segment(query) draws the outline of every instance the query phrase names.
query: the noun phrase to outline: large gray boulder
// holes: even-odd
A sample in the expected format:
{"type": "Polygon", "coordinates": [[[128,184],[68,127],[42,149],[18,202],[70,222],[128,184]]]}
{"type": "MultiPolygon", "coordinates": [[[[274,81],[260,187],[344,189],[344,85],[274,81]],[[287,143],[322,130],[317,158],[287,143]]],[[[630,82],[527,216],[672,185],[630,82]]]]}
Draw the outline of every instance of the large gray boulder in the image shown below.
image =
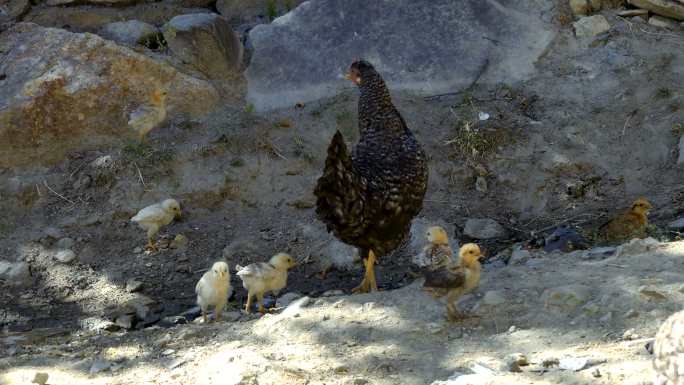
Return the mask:
{"type": "Polygon", "coordinates": [[[28,12],[30,8],[30,4],[29,0],[0,0],[0,31],[4,30],[6,25],[18,19],[24,15],[28,12]]]}
{"type": "Polygon", "coordinates": [[[133,137],[134,133],[127,126],[129,113],[140,105],[149,103],[151,92],[158,87],[167,90],[167,115],[172,116],[179,113],[200,116],[212,110],[218,103],[218,92],[209,82],[183,74],[167,63],[160,62],[92,34],[71,33],[62,29],[44,28],[32,23],[20,23],[0,35],[0,74],[4,75],[0,80],[0,166],[8,167],[33,162],[40,164],[60,160],[64,153],[85,143],[94,145],[106,143],[110,145],[113,139],[133,137]]]}
{"type": "Polygon", "coordinates": [[[523,0],[498,1],[494,0],[397,0],[392,2],[359,0],[318,0],[305,2],[291,12],[266,25],[258,25],[250,31],[249,38],[254,50],[246,75],[248,80],[248,100],[260,111],[292,105],[334,95],[349,85],[342,77],[355,57],[362,57],[372,62],[388,82],[392,90],[406,90],[426,95],[457,91],[471,85],[476,79],[482,83],[512,82],[524,79],[533,72],[533,64],[556,35],[552,26],[543,21],[543,15],[554,3],[523,0]]]}
{"type": "Polygon", "coordinates": [[[230,79],[237,73],[242,62],[243,47],[238,37],[225,18],[217,14],[209,13],[201,13],[177,16],[164,25],[162,29],[165,39],[174,55],[203,73],[211,79],[230,79]]]}

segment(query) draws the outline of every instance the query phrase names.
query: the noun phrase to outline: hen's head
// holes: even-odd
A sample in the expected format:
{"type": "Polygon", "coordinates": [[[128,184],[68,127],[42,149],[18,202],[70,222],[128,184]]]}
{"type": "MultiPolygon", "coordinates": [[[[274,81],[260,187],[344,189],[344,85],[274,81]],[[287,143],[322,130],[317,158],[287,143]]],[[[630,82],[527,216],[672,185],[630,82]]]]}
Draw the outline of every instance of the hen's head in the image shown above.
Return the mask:
{"type": "Polygon", "coordinates": [[[181,214],[180,204],[174,199],[167,199],[162,202],[162,206],[164,210],[168,212],[173,213],[175,218],[180,218],[181,214]]]}
{"type": "Polygon", "coordinates": [[[364,60],[360,59],[353,62],[350,67],[350,71],[344,76],[349,80],[350,80],[355,84],[359,86],[369,79],[369,77],[378,75],[375,69],[369,62],[364,60]]]}
{"type": "Polygon", "coordinates": [[[632,205],[631,207],[631,211],[635,213],[647,215],[648,213],[653,207],[649,201],[647,199],[643,198],[638,198],[640,199],[635,200],[632,205]]]}
{"type": "Polygon", "coordinates": [[[446,231],[442,227],[438,226],[433,226],[427,229],[427,239],[431,244],[436,245],[448,245],[448,237],[446,231]]]}
{"type": "Polygon", "coordinates": [[[222,261],[219,261],[214,263],[211,270],[215,277],[216,277],[222,280],[226,278],[228,276],[229,272],[229,268],[227,263],[222,261]]]}
{"type": "Polygon", "coordinates": [[[472,267],[479,263],[479,261],[483,256],[480,249],[478,245],[473,243],[467,243],[462,246],[459,251],[459,255],[460,259],[462,265],[466,267],[472,267]]]}

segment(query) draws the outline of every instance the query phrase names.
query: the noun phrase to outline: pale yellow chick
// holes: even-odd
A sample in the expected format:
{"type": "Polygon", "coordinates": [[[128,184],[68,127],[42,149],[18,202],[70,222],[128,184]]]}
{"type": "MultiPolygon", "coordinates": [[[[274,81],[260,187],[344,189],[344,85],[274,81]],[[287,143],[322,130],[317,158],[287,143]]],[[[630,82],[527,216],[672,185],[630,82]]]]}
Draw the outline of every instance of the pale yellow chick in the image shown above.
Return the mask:
{"type": "Polygon", "coordinates": [[[428,228],[426,236],[427,234],[428,245],[425,246],[423,250],[425,256],[429,263],[429,269],[432,270],[446,266],[453,263],[453,252],[450,246],[446,231],[441,226],[435,226],[428,228]]]}
{"type": "Polygon", "coordinates": [[[131,218],[131,222],[137,222],[142,229],[147,230],[148,243],[145,247],[152,250],[157,249],[153,241],[154,236],[157,234],[161,227],[165,226],[172,222],[174,218],[179,218],[181,214],[180,204],[174,199],[167,199],[159,203],[148,206],[140,210],[135,216],[131,218]]]}
{"type": "Polygon", "coordinates": [[[219,321],[228,299],[232,293],[232,289],[230,285],[230,280],[229,267],[226,262],[220,261],[214,263],[211,269],[205,273],[197,283],[195,289],[197,296],[197,302],[201,309],[204,323],[208,322],[207,314],[210,306],[214,306],[214,317],[215,321],[219,321]]]}
{"type": "Polygon", "coordinates": [[[294,259],[289,255],[285,253],[278,253],[272,257],[268,263],[260,262],[250,264],[244,267],[236,265],[237,274],[241,279],[244,287],[248,292],[247,302],[244,310],[249,314],[251,310],[252,298],[256,297],[259,307],[259,312],[264,313],[263,299],[265,292],[273,292],[276,296],[280,290],[286,286],[288,270],[297,265],[294,259]]]}
{"type": "Polygon", "coordinates": [[[165,120],[167,112],[166,111],[166,101],[167,91],[157,88],[150,95],[150,105],[142,105],[132,112],[129,116],[128,124],[138,135],[140,141],[143,142],[147,134],[165,120]]]}
{"type": "Polygon", "coordinates": [[[459,260],[458,264],[454,263],[442,268],[426,272],[425,279],[424,288],[432,290],[436,296],[447,295],[447,317],[452,321],[463,317],[457,309],[457,301],[463,295],[472,291],[479,285],[481,272],[481,265],[479,260],[482,256],[479,246],[473,243],[467,243],[462,246],[459,251],[459,260]]]}

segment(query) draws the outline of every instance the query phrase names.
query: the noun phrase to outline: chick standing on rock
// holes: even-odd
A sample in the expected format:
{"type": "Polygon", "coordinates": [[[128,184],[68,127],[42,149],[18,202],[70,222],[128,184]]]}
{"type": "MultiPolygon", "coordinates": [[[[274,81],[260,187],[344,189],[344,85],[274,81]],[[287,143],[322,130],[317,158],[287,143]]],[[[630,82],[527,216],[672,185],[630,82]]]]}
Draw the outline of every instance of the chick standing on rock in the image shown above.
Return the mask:
{"type": "Polygon", "coordinates": [[[447,313],[448,319],[453,321],[464,317],[457,309],[457,301],[464,294],[468,293],[477,287],[480,280],[481,266],[479,260],[482,256],[479,246],[473,243],[469,243],[462,246],[459,251],[459,263],[449,263],[448,265],[425,273],[425,281],[423,287],[433,292],[433,296],[438,297],[447,296],[447,313]]]}
{"type": "Polygon", "coordinates": [[[607,241],[617,241],[626,240],[633,237],[643,237],[648,221],[647,216],[649,212],[653,207],[649,201],[644,198],[640,198],[633,202],[633,203],[628,211],[614,218],[599,228],[599,237],[607,241]]]}
{"type": "Polygon", "coordinates": [[[229,268],[226,262],[219,261],[214,263],[211,269],[203,275],[196,285],[195,290],[197,297],[197,302],[201,309],[204,323],[208,322],[207,314],[210,306],[214,306],[214,317],[215,321],[219,321],[223,310],[231,293],[229,268]]]}
{"type": "Polygon", "coordinates": [[[259,307],[259,312],[264,313],[263,299],[265,292],[273,292],[276,296],[280,290],[286,286],[288,270],[297,265],[293,258],[289,255],[285,253],[278,253],[272,257],[268,263],[261,262],[253,263],[243,267],[236,264],[237,275],[242,279],[243,286],[248,292],[247,300],[245,308],[245,312],[250,313],[251,310],[252,298],[256,296],[259,307]]]}
{"type": "Polygon", "coordinates": [[[163,122],[166,117],[166,101],[167,91],[157,88],[150,95],[150,105],[142,105],[130,114],[128,124],[138,135],[140,142],[143,142],[147,134],[158,125],[163,122]]]}
{"type": "Polygon", "coordinates": [[[142,229],[147,230],[148,243],[145,248],[152,250],[158,250],[153,241],[153,237],[157,234],[161,227],[165,226],[172,222],[174,218],[179,218],[181,214],[179,203],[174,199],[167,199],[159,203],[151,205],[140,210],[135,216],[131,218],[131,222],[137,222],[142,229]]]}

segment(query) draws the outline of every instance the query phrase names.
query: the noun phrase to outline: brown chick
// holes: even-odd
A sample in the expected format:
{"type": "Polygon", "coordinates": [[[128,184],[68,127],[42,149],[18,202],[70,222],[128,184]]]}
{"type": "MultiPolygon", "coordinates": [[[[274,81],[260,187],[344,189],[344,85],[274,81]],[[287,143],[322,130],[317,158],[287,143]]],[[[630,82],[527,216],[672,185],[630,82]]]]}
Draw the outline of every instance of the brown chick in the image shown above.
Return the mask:
{"type": "Polygon", "coordinates": [[[210,305],[214,307],[214,315],[215,321],[219,321],[223,310],[231,294],[232,289],[230,283],[230,279],[229,268],[226,262],[220,261],[214,263],[211,269],[205,273],[197,283],[195,289],[197,296],[197,302],[201,309],[204,323],[208,323],[207,315],[210,305]]]}
{"type": "Polygon", "coordinates": [[[441,226],[434,226],[427,229],[427,239],[429,243],[423,249],[425,256],[428,260],[430,270],[435,270],[449,265],[454,263],[452,249],[451,249],[446,231],[441,226]]]}
{"type": "Polygon", "coordinates": [[[649,201],[644,198],[639,198],[633,202],[628,211],[610,220],[599,228],[599,238],[606,241],[620,241],[627,240],[634,237],[643,237],[648,221],[647,216],[649,212],[653,207],[649,201]]]}
{"type": "Polygon", "coordinates": [[[256,297],[259,307],[259,312],[264,313],[263,298],[265,293],[272,292],[277,295],[280,290],[286,286],[287,282],[287,274],[289,269],[297,265],[295,261],[289,254],[283,253],[278,253],[272,257],[268,263],[261,262],[253,263],[243,267],[239,265],[236,265],[237,274],[242,280],[244,288],[248,291],[248,295],[245,310],[246,314],[251,312],[252,297],[256,297]]]}
{"type": "Polygon", "coordinates": [[[167,91],[157,88],[150,95],[150,105],[142,105],[130,114],[128,124],[133,130],[137,132],[140,142],[143,142],[147,134],[158,125],[163,122],[166,117],[166,101],[167,91]]]}
{"type": "Polygon", "coordinates": [[[670,316],[660,327],[656,335],[653,349],[654,353],[654,358],[653,365],[655,370],[654,385],[684,385],[684,373],[682,373],[682,362],[684,362],[684,311],[680,311],[670,316]]]}
{"type": "Polygon", "coordinates": [[[459,251],[459,262],[431,271],[425,272],[425,281],[423,287],[434,292],[435,297],[447,296],[447,318],[452,321],[463,318],[463,315],[457,310],[457,301],[463,295],[470,292],[478,286],[480,280],[481,266],[479,260],[482,256],[479,246],[473,243],[467,243],[462,246],[459,251]]]}

